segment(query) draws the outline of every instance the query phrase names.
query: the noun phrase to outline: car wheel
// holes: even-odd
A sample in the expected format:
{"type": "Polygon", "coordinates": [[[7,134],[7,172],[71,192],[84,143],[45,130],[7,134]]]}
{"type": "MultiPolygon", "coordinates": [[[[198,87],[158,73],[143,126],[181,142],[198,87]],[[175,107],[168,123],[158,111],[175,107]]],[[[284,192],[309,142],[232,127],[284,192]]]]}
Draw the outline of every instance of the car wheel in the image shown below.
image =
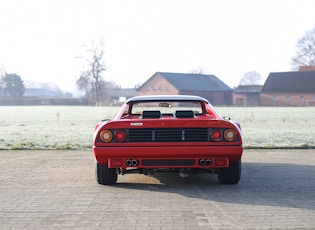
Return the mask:
{"type": "Polygon", "coordinates": [[[241,177],[241,161],[240,159],[237,163],[229,164],[231,165],[227,168],[223,168],[219,170],[218,175],[218,181],[224,184],[237,184],[239,181],[241,177]]]}
{"type": "Polygon", "coordinates": [[[105,165],[99,164],[97,161],[96,166],[96,174],[95,172],[96,179],[98,183],[104,185],[108,185],[116,183],[117,179],[117,170],[114,168],[108,168],[107,165],[105,165]]]}

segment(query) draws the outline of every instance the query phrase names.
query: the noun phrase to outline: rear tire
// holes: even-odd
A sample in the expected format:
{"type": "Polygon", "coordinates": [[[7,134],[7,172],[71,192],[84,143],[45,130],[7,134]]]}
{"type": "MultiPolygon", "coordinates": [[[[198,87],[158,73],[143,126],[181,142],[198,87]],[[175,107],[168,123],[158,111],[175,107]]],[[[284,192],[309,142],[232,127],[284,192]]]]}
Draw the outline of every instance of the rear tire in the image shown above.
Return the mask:
{"type": "Polygon", "coordinates": [[[230,164],[228,168],[223,168],[219,170],[218,175],[218,179],[220,183],[227,184],[237,184],[239,181],[241,177],[241,160],[240,160],[236,163],[230,164]]]}
{"type": "Polygon", "coordinates": [[[114,168],[108,168],[107,165],[105,165],[99,164],[97,161],[96,165],[96,169],[95,173],[96,179],[97,182],[102,185],[108,185],[115,184],[117,180],[118,174],[117,175],[117,170],[114,168]]]}

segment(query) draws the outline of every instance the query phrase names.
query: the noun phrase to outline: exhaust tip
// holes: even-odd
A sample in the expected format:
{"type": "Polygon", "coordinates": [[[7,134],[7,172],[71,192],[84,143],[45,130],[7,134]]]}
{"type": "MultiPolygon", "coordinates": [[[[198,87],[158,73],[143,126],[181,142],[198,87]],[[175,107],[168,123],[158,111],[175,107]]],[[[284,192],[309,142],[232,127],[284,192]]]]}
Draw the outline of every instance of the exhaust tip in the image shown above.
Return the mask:
{"type": "Polygon", "coordinates": [[[138,166],[138,160],[137,159],[133,159],[131,162],[132,166],[138,166]]]}
{"type": "Polygon", "coordinates": [[[126,163],[127,166],[131,166],[132,165],[132,161],[129,159],[127,159],[125,163],[126,163]]]}
{"type": "Polygon", "coordinates": [[[206,165],[211,165],[212,164],[212,160],[211,159],[207,159],[206,161],[206,165]]]}
{"type": "Polygon", "coordinates": [[[199,161],[199,165],[204,166],[211,165],[212,164],[212,160],[210,159],[200,159],[199,161]]]}
{"type": "Polygon", "coordinates": [[[126,166],[128,166],[133,167],[138,166],[139,162],[137,159],[127,159],[125,162],[126,166]]]}

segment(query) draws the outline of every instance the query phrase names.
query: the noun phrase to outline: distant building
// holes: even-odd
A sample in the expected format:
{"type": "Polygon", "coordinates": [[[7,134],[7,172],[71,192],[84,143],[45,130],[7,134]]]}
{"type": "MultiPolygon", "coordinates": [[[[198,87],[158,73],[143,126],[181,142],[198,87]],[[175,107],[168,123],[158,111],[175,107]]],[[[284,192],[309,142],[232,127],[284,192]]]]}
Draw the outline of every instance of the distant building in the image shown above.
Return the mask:
{"type": "Polygon", "coordinates": [[[156,95],[160,94],[165,95],[194,95],[201,96],[209,100],[212,104],[217,105],[232,105],[232,96],[233,90],[214,75],[195,74],[189,73],[177,73],[161,72],[157,72],[142,85],[138,90],[138,95],[156,95]]]}
{"type": "Polygon", "coordinates": [[[240,106],[259,106],[260,104],[260,92],[263,86],[261,85],[239,85],[238,87],[234,89],[233,100],[233,105],[240,106]]]}
{"type": "Polygon", "coordinates": [[[134,88],[113,88],[108,91],[108,95],[109,94],[111,99],[110,100],[111,105],[120,105],[126,101],[128,99],[134,96],[137,96],[138,94],[137,90],[134,88]]]}
{"type": "Polygon", "coordinates": [[[54,93],[51,91],[47,89],[41,88],[26,88],[23,97],[41,98],[52,98],[54,97],[54,93]]]}
{"type": "Polygon", "coordinates": [[[261,91],[260,98],[260,105],[265,106],[315,106],[315,71],[311,71],[307,71],[287,72],[282,72],[270,73],[261,91]]]}

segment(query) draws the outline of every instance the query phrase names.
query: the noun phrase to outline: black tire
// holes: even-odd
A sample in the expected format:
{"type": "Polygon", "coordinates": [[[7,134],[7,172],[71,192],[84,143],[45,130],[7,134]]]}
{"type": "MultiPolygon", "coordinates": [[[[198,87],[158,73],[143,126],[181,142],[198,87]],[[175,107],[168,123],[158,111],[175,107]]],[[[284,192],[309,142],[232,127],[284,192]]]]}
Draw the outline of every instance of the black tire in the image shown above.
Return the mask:
{"type": "Polygon", "coordinates": [[[232,164],[227,168],[223,168],[219,170],[218,175],[218,179],[220,183],[227,184],[236,184],[240,181],[241,175],[241,160],[239,160],[239,162],[232,164]]]}
{"type": "Polygon", "coordinates": [[[96,173],[95,171],[96,180],[99,184],[104,185],[108,185],[115,184],[117,180],[118,174],[117,175],[117,170],[114,168],[108,168],[107,165],[103,165],[96,162],[96,173]]]}

